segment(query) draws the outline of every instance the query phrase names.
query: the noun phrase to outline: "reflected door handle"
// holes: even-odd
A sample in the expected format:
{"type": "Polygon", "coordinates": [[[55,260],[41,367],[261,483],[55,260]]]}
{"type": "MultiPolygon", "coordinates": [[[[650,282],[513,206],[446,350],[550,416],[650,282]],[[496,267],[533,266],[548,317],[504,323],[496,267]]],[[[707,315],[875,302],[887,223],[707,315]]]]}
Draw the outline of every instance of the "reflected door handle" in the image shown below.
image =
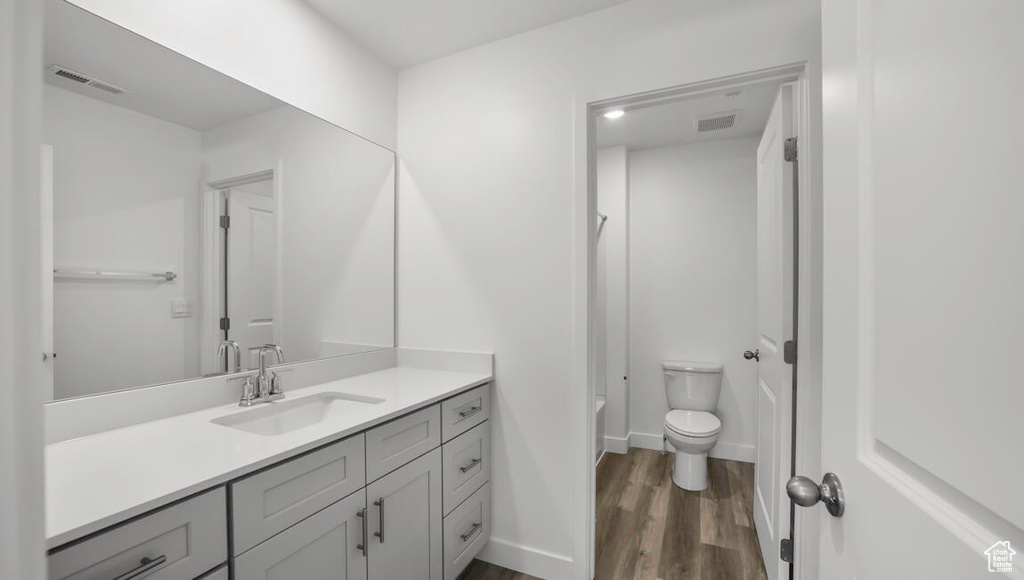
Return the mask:
{"type": "Polygon", "coordinates": [[[756,349],[753,351],[748,350],[743,353],[743,357],[747,360],[754,360],[759,361],[759,349],[756,349]]]}
{"type": "Polygon", "coordinates": [[[821,485],[817,484],[809,478],[802,476],[794,476],[787,482],[786,491],[789,498],[797,505],[803,507],[811,507],[820,502],[825,504],[827,510],[833,517],[841,518],[845,510],[845,501],[841,482],[836,474],[829,472],[823,478],[821,485]]]}

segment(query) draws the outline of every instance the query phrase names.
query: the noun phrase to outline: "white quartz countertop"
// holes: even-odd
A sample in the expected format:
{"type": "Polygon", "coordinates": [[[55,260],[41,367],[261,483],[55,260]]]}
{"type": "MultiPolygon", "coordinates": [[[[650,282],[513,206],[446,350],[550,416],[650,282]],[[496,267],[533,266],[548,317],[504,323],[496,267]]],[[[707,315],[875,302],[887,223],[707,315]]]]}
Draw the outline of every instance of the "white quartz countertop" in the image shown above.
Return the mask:
{"type": "Polygon", "coordinates": [[[245,408],[229,404],[52,444],[46,447],[46,527],[48,550],[145,512],[325,444],[335,441],[490,381],[492,376],[484,374],[396,367],[289,391],[283,402],[323,392],[337,392],[385,399],[377,404],[332,406],[322,422],[281,435],[263,436],[212,423],[211,419],[275,404],[271,403],[245,408]]]}

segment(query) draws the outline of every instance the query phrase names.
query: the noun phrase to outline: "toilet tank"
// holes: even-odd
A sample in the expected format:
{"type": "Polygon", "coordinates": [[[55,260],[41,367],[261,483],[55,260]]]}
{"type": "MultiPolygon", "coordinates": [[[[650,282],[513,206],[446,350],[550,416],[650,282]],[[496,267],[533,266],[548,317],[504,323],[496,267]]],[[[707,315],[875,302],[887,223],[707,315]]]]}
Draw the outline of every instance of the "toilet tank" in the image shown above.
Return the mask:
{"type": "Polygon", "coordinates": [[[673,410],[677,409],[712,412],[716,410],[722,382],[723,367],[720,363],[687,361],[663,361],[663,368],[666,392],[669,408],[673,410]]]}

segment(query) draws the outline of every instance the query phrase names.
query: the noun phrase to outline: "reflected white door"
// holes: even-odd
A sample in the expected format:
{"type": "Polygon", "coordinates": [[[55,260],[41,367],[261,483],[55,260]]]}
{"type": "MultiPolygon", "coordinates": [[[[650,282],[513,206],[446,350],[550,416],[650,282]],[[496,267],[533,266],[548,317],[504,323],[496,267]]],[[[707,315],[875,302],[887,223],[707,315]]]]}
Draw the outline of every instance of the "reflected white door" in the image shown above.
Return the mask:
{"type": "Polygon", "coordinates": [[[42,385],[44,401],[51,401],[54,397],[54,389],[53,380],[56,361],[54,359],[54,278],[53,273],[54,261],[53,226],[54,178],[53,174],[54,150],[53,145],[43,144],[41,148],[40,169],[40,221],[41,251],[41,285],[40,289],[42,333],[42,354],[44,361],[45,376],[42,385]]]}
{"type": "Polygon", "coordinates": [[[1020,363],[1024,349],[1024,190],[1020,167],[1024,156],[1024,32],[1024,3],[1017,0],[946,0],[939,2],[847,0],[823,3],[824,191],[823,408],[822,468],[840,476],[848,502],[842,519],[830,518],[821,507],[821,572],[805,576],[832,580],[910,578],[950,579],[1024,577],[1024,458],[1024,379],[1020,363]],[[1016,551],[1007,577],[988,570],[1010,558],[1016,551]]]}
{"type": "Polygon", "coordinates": [[[233,189],[228,193],[228,211],[230,218],[227,252],[227,296],[230,325],[228,336],[239,344],[242,350],[243,368],[256,368],[258,349],[263,345],[274,342],[276,273],[277,261],[277,221],[275,200],[271,197],[233,189]]]}
{"type": "Polygon", "coordinates": [[[772,580],[788,577],[788,564],[779,559],[781,539],[789,537],[790,507],[783,483],[790,476],[793,367],[784,362],[784,344],[793,338],[793,165],[785,160],[785,141],[794,135],[793,87],[785,84],[779,90],[757,151],[757,298],[760,359],[758,363],[757,406],[757,451],[755,467],[754,520],[768,577],[772,580]]]}

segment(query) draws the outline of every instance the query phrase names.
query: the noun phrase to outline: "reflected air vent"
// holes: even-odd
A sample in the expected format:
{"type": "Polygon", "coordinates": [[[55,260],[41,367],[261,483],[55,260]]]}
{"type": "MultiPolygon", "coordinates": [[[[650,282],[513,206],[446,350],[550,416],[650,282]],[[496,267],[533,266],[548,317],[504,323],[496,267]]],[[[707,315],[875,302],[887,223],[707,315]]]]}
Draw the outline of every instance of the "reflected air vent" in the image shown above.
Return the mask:
{"type": "Polygon", "coordinates": [[[740,117],[741,111],[738,110],[720,112],[699,116],[694,118],[694,125],[697,132],[701,133],[728,129],[734,127],[740,117]]]}
{"type": "Polygon", "coordinates": [[[53,65],[48,70],[49,73],[55,76],[99,90],[112,95],[121,95],[129,91],[120,87],[104,81],[90,77],[63,67],[59,65],[53,65]]]}

